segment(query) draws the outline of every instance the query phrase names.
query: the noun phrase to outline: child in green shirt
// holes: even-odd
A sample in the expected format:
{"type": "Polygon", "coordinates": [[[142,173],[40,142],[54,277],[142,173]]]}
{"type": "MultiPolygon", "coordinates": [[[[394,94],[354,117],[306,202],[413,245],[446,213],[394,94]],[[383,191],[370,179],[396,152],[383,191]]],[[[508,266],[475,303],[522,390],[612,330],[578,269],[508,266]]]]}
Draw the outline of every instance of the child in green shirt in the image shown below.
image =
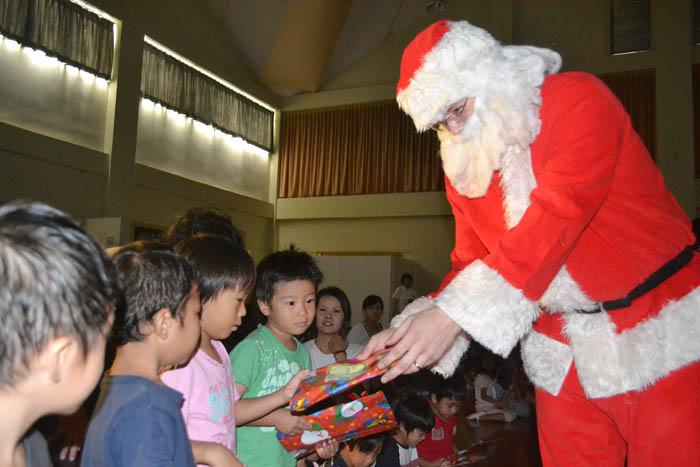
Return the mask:
{"type": "MultiPolygon", "coordinates": [[[[299,370],[312,368],[308,350],[294,337],[303,334],[315,318],[315,294],[322,277],[318,267],[308,254],[292,249],[270,254],[261,261],[257,268],[256,296],[261,313],[267,318],[267,322],[247,336],[229,355],[236,379],[236,388],[242,400],[265,395],[281,389],[299,370]]],[[[276,438],[276,429],[287,434],[299,434],[312,427],[304,418],[292,415],[287,408],[280,408],[263,417],[237,429],[237,446],[239,459],[249,467],[296,466],[296,460],[288,454],[276,438]]],[[[337,451],[338,443],[333,441],[317,447],[317,451],[321,457],[330,457],[337,451]]]]}

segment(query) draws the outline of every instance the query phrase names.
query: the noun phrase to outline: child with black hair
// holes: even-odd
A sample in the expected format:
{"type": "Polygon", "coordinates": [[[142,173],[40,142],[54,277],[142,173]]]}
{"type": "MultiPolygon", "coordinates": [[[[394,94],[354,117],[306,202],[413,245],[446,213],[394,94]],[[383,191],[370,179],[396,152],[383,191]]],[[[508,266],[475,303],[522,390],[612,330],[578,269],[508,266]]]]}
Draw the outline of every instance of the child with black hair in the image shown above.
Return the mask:
{"type": "MultiPolygon", "coordinates": [[[[299,370],[312,368],[309,353],[295,337],[304,333],[314,320],[316,290],[322,278],[321,272],[311,256],[292,248],[274,253],[264,258],[257,267],[256,296],[261,313],[267,318],[266,323],[247,336],[230,354],[231,363],[236,377],[236,388],[241,397],[241,403],[247,399],[263,396],[282,389],[299,370]]],[[[311,429],[311,424],[302,417],[292,415],[287,408],[278,408],[267,415],[239,428],[237,434],[239,458],[250,467],[295,466],[297,462],[282,446],[276,438],[275,429],[287,434],[298,434],[311,429]]],[[[337,451],[338,442],[329,442],[317,447],[317,452],[323,457],[329,457],[337,451]]]]}
{"type": "Polygon", "coordinates": [[[380,321],[384,308],[384,304],[382,298],[376,295],[370,295],[365,297],[362,303],[363,314],[364,316],[363,321],[353,326],[347,337],[348,343],[355,344],[362,346],[366,345],[371,336],[383,330],[383,327],[380,321]]]}
{"type": "MultiPolygon", "coordinates": [[[[187,364],[162,374],[161,378],[165,384],[184,394],[182,413],[186,424],[196,463],[212,465],[216,463],[216,458],[212,459],[212,443],[225,446],[232,454],[236,452],[235,424],[244,424],[265,415],[289,401],[306,372],[300,372],[281,389],[265,396],[236,402],[238,398],[229,357],[221,341],[239,326],[246,313],[245,300],[255,285],[255,266],[252,259],[244,249],[225,238],[213,235],[197,235],[187,239],[176,246],[177,251],[190,261],[197,271],[202,312],[200,320],[201,334],[199,349],[187,364]]],[[[229,464],[240,465],[238,461],[229,460],[229,464]]]]}
{"type": "Polygon", "coordinates": [[[197,345],[200,335],[199,317],[201,308],[195,270],[186,259],[172,251],[125,251],[114,258],[122,291],[122,299],[117,308],[112,338],[117,348],[117,355],[110,370],[101,383],[100,397],[88,430],[81,465],[92,467],[134,465],[165,465],[194,466],[194,458],[180,409],[182,394],[162,384],[158,374],[162,368],[185,363],[191,356],[197,345]]]}
{"type": "Polygon", "coordinates": [[[0,465],[25,466],[51,466],[46,440],[36,431],[27,432],[40,417],[50,413],[69,414],[76,410],[95,387],[102,372],[106,337],[111,326],[119,290],[114,266],[96,241],[70,216],[45,204],[28,202],[13,202],[0,206],[0,312],[2,319],[0,330],[0,411],[2,415],[0,445],[0,465]]]}
{"type": "Polygon", "coordinates": [[[375,435],[361,438],[353,438],[341,444],[337,455],[332,458],[320,463],[316,462],[306,462],[307,467],[367,467],[372,466],[377,459],[385,443],[386,436],[383,432],[375,435]]]}
{"type": "Polygon", "coordinates": [[[430,397],[430,406],[435,416],[435,425],[428,436],[418,445],[419,463],[420,467],[433,467],[447,465],[445,459],[457,451],[454,442],[456,431],[456,415],[463,403],[466,396],[466,388],[462,377],[455,376],[445,379],[436,375],[433,381],[430,397]]]}
{"type": "Polygon", "coordinates": [[[393,405],[393,410],[398,426],[388,439],[385,447],[377,459],[375,467],[419,467],[419,461],[417,447],[426,437],[433,428],[435,423],[435,416],[427,400],[417,394],[405,393],[393,405]]]}
{"type": "Polygon", "coordinates": [[[229,215],[219,209],[208,207],[195,207],[187,210],[176,217],[173,223],[161,236],[161,241],[173,248],[179,243],[192,236],[200,234],[208,234],[220,236],[230,240],[242,248],[245,248],[243,236],[239,230],[234,226],[229,215]]]}
{"type": "Polygon", "coordinates": [[[478,421],[499,421],[508,423],[514,421],[517,416],[516,412],[510,409],[510,405],[513,401],[503,398],[505,394],[504,390],[494,379],[492,375],[495,367],[495,356],[491,353],[487,351],[482,354],[481,358],[475,361],[476,376],[474,380],[475,404],[475,413],[470,414],[466,419],[478,421]]]}

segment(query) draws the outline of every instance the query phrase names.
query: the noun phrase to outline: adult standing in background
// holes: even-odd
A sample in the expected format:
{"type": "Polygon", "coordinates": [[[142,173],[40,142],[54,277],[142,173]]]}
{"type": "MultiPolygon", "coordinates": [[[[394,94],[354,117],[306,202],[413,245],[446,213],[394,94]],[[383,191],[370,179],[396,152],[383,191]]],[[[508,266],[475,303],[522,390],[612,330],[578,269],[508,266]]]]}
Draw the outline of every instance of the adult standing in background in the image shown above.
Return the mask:
{"type": "Polygon", "coordinates": [[[576,72],[556,74],[562,60],[555,51],[527,46],[501,46],[489,33],[466,22],[439,21],[420,33],[404,50],[397,93],[398,104],[411,116],[419,132],[434,127],[440,139],[447,194],[457,224],[451,270],[434,295],[417,299],[392,321],[393,328],[374,336],[358,359],[392,345],[382,363],[400,360],[381,380],[427,367],[449,376],[472,339],[505,358],[520,339],[526,372],[536,387],[538,435],[544,465],[613,465],[617,466],[700,465],[700,399],[694,390],[700,380],[700,259],[694,253],[690,222],[673,197],[618,100],[595,76],[576,72]]]}
{"type": "Polygon", "coordinates": [[[392,295],[392,318],[396,315],[402,312],[405,307],[419,296],[413,287],[413,279],[412,275],[408,273],[404,273],[401,277],[401,285],[397,287],[392,295]]]}

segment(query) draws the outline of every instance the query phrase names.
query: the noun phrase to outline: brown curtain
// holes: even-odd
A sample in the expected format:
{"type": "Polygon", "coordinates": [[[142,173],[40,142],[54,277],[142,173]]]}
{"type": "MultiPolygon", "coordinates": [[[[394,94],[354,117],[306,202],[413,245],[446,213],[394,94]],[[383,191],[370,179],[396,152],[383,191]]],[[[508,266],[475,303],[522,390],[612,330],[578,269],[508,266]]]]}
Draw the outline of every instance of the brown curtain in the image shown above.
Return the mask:
{"type": "Polygon", "coordinates": [[[374,103],[303,111],[285,112],[282,117],[279,198],[432,191],[444,190],[444,180],[439,153],[439,143],[434,132],[417,134],[411,120],[400,111],[394,100],[374,103]]]}
{"type": "Polygon", "coordinates": [[[656,126],[655,103],[656,96],[655,85],[655,70],[642,70],[602,75],[598,77],[614,92],[625,108],[630,116],[631,122],[649,151],[655,161],[656,141],[656,126]]]}

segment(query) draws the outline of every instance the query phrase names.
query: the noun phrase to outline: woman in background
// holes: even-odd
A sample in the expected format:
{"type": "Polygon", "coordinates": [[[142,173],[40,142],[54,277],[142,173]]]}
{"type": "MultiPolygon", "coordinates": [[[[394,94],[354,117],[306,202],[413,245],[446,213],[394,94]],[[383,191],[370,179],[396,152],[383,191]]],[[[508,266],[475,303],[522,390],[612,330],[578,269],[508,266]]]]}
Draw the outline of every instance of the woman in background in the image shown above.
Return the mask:
{"type": "Polygon", "coordinates": [[[344,291],[337,287],[327,287],[317,292],[317,311],[314,325],[316,329],[316,337],[304,343],[311,356],[312,370],[337,362],[352,358],[360,352],[362,345],[349,344],[344,339],[350,326],[351,309],[349,300],[344,291]]]}

